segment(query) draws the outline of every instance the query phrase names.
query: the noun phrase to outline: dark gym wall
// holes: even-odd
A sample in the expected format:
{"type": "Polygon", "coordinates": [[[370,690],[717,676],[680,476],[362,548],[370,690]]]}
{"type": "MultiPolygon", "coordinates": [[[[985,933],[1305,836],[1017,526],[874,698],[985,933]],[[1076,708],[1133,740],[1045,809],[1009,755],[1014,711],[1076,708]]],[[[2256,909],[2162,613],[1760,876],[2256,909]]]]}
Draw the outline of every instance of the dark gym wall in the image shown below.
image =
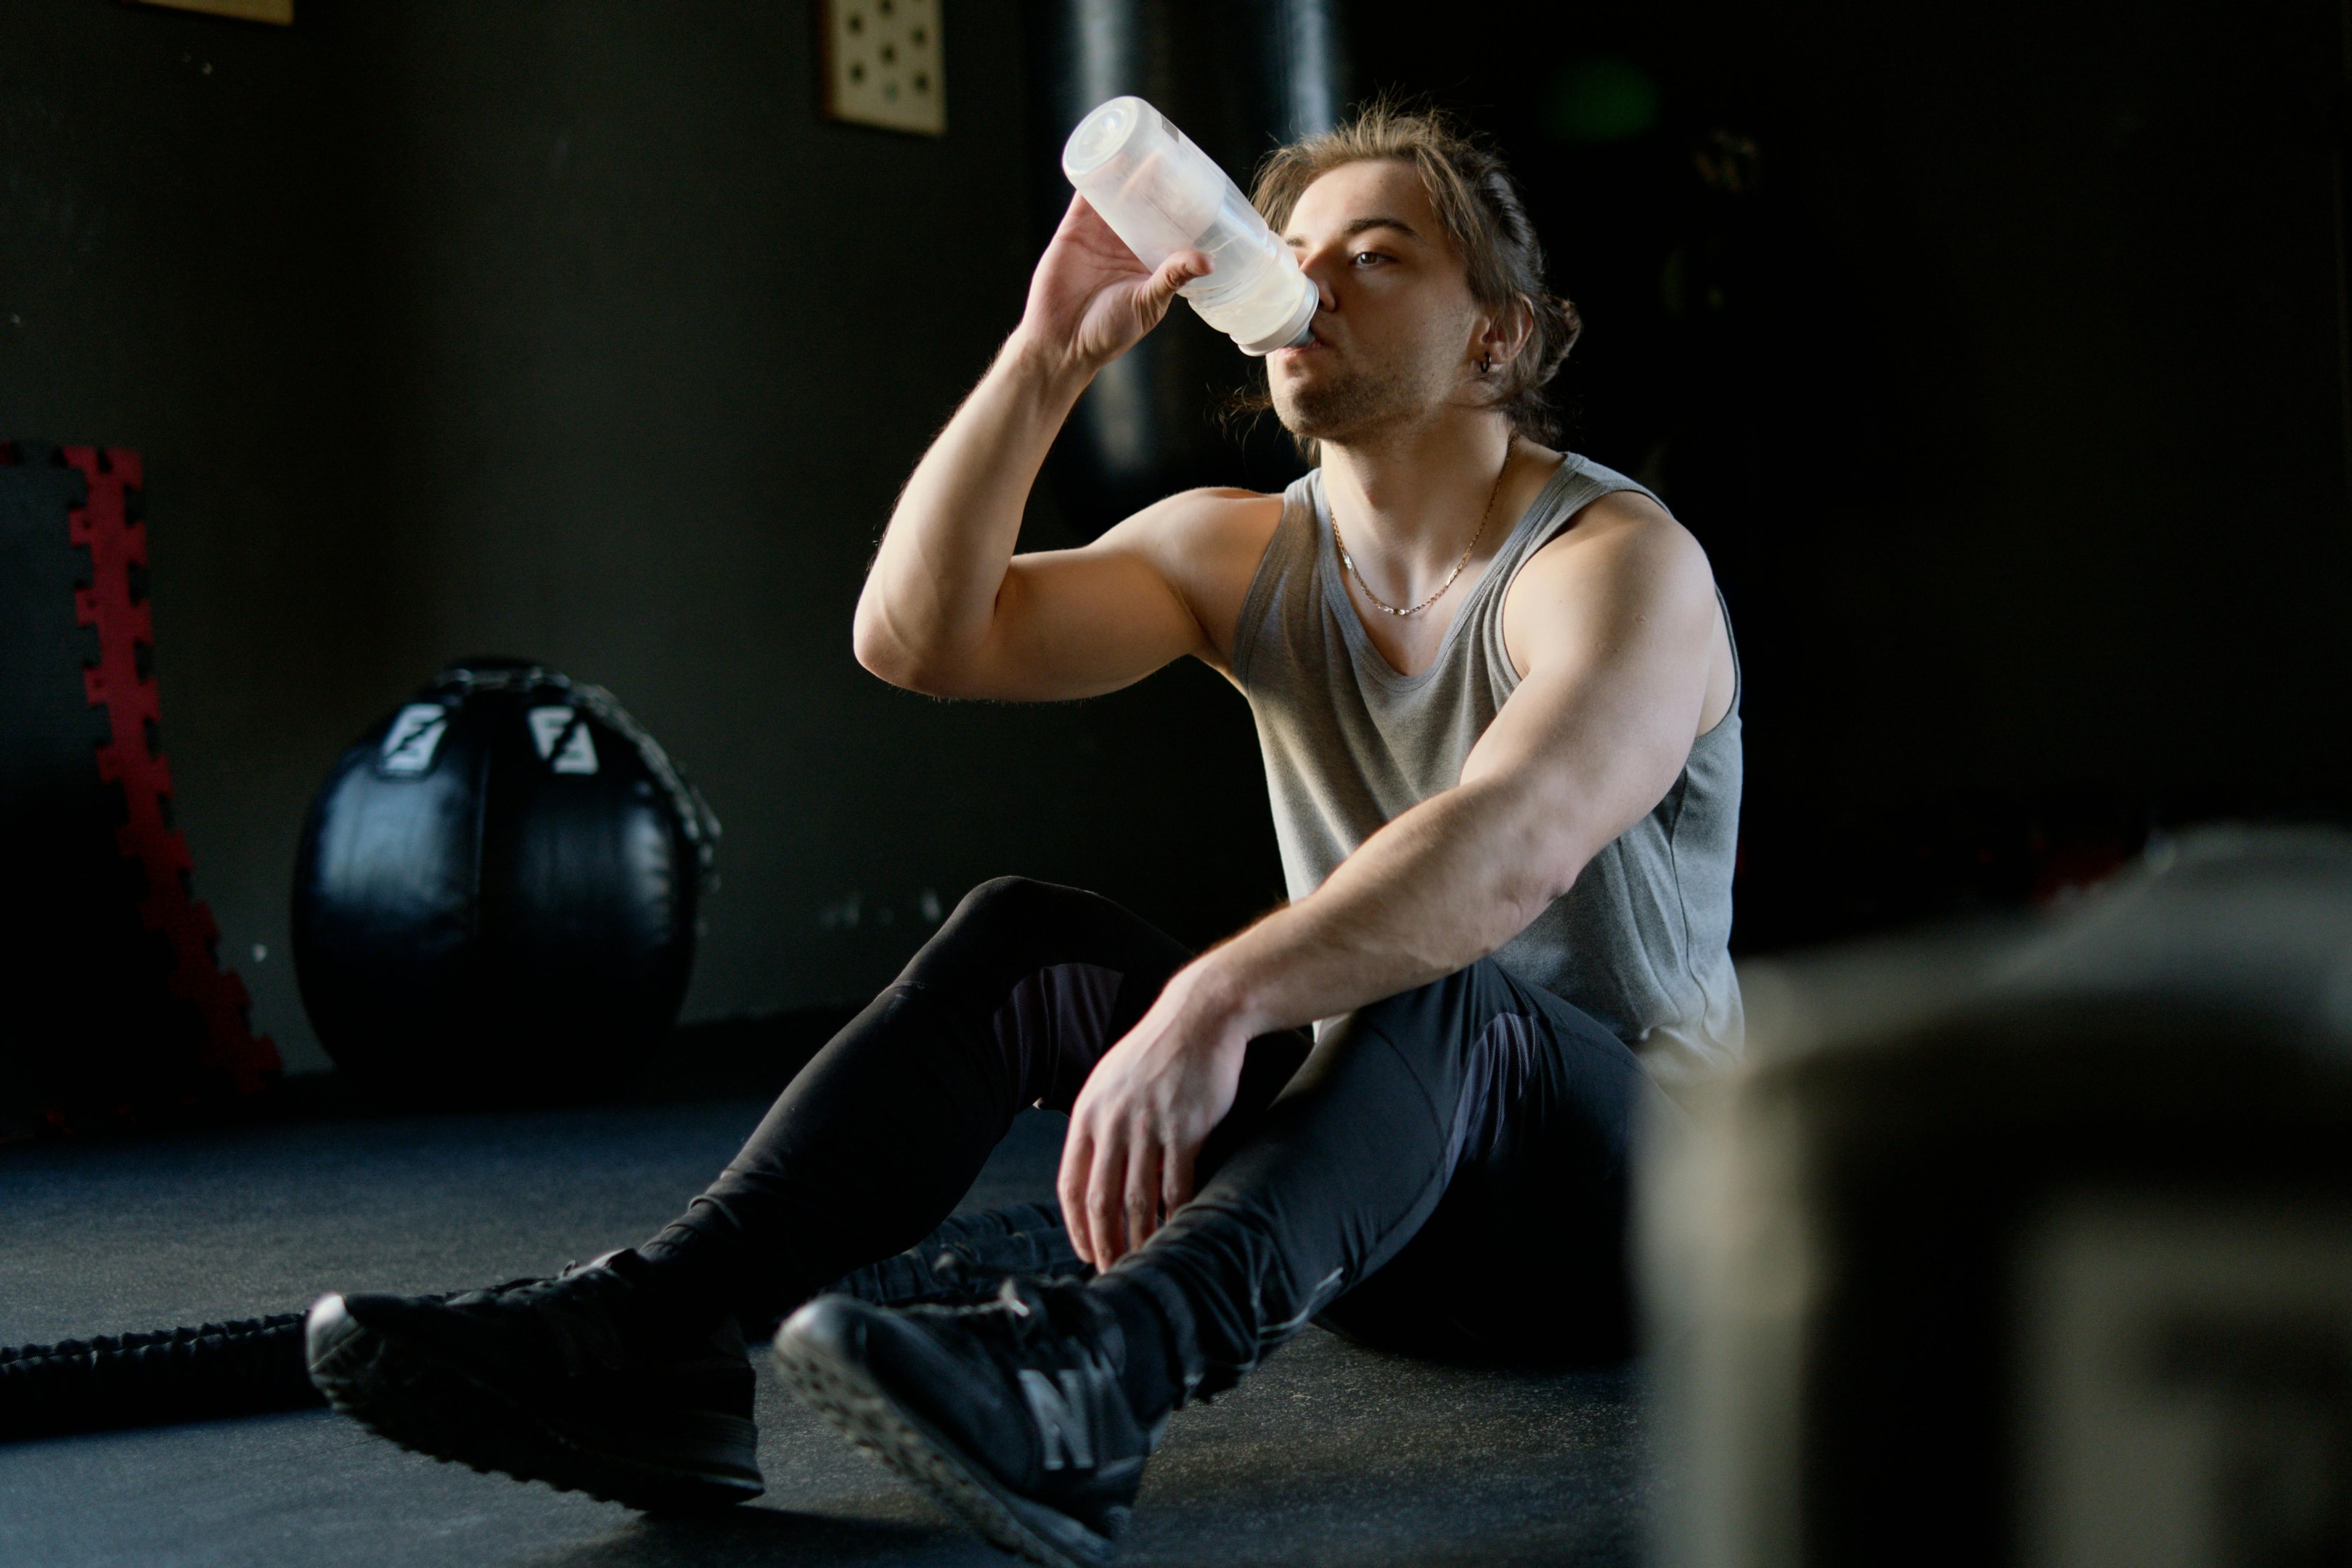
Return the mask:
{"type": "Polygon", "coordinates": [[[2147,835],[2211,816],[2352,817],[2352,742],[2335,715],[2352,652],[2352,521],[2346,498],[2345,15],[2338,0],[1998,0],[1957,9],[1822,0],[1764,8],[1706,0],[1598,8],[1521,6],[1460,33],[1415,25],[1418,8],[1358,0],[1356,58],[1370,80],[1436,95],[1503,137],[1551,247],[1556,284],[1583,305],[1589,329],[1562,384],[1580,413],[1570,443],[1654,481],[1714,555],[1747,654],[1748,782],[1738,942],[1751,950],[2033,897],[2107,870],[2147,835]]]}
{"type": "MultiPolygon", "coordinates": [[[[887,977],[938,900],[1013,869],[1097,886],[1200,940],[1277,895],[1259,773],[1239,703],[1196,668],[1077,708],[945,707],[887,691],[850,662],[845,623],[873,536],[905,470],[1015,315],[1032,253],[1020,9],[1010,0],[958,0],[946,10],[950,134],[933,142],[821,121],[807,5],[784,1],[306,0],[287,31],[94,0],[0,0],[0,434],[133,444],[147,455],[165,730],[198,877],[270,1031],[311,1063],[283,953],[285,889],[300,809],[338,748],[449,655],[520,650],[611,686],[698,776],[729,826],[691,1014],[848,999],[887,977]]],[[[1434,24],[1425,5],[1348,5],[1357,84],[1432,90],[1504,138],[1590,330],[1566,380],[1584,450],[1656,480],[1715,554],[1748,652],[1750,783],[1738,940],[1752,950],[2033,893],[2108,864],[2150,830],[2216,815],[2352,816],[2352,750],[2333,713],[2352,635],[2342,367],[2343,36],[2334,0],[2005,0],[1958,13],[1827,0],[1765,10],[1706,0],[1601,10],[1515,4],[1434,24]]]]}
{"type": "Polygon", "coordinates": [[[0,434],[136,446],[145,454],[164,733],[202,895],[291,1066],[317,1065],[286,961],[286,895],[301,811],[339,750],[449,656],[520,651],[610,687],[697,777],[727,826],[688,1016],[840,1001],[887,981],[936,910],[983,877],[1014,871],[1098,886],[1200,941],[1279,896],[1259,772],[1241,704],[1202,670],[1178,670],[1106,702],[1041,709],[940,705],[891,691],[855,667],[846,627],[865,563],[898,484],[1017,315],[1031,257],[1020,15],[1012,0],[961,0],[945,16],[950,133],[938,141],[825,123],[818,115],[811,7],[772,0],[642,5],[621,0],[302,0],[290,30],[91,0],[5,0],[0,31],[0,434]]]}

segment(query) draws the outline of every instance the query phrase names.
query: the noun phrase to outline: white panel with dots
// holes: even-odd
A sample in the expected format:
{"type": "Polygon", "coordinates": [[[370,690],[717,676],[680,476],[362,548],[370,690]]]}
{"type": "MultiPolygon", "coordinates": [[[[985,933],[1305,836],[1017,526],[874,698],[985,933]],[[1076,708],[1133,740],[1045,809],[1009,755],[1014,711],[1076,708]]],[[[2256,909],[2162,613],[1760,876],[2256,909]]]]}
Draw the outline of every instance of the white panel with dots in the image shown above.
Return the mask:
{"type": "Polygon", "coordinates": [[[939,0],[824,0],[821,17],[824,47],[825,111],[833,119],[919,133],[940,134],[945,127],[939,0]]]}

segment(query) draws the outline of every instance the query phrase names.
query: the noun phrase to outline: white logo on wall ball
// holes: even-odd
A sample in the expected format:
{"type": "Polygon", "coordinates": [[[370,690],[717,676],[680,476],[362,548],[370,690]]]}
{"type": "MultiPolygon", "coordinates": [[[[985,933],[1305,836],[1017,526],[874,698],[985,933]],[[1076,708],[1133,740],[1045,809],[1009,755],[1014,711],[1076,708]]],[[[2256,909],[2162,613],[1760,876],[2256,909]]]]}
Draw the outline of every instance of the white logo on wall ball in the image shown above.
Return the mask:
{"type": "Polygon", "coordinates": [[[595,774],[598,771],[598,759],[584,713],[569,706],[550,706],[530,709],[527,718],[537,753],[550,763],[552,773],[568,774],[595,774]]]}
{"type": "Polygon", "coordinates": [[[414,703],[403,708],[388,729],[380,747],[378,772],[391,776],[416,776],[429,769],[447,726],[447,709],[440,703],[414,703]]]}

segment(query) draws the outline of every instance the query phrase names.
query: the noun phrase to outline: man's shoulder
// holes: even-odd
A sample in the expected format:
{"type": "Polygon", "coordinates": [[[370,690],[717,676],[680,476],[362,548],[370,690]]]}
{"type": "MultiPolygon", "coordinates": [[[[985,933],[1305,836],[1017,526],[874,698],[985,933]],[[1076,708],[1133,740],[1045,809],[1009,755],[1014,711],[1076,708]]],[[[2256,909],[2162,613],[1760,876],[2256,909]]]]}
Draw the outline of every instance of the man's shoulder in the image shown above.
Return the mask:
{"type": "Polygon", "coordinates": [[[1176,492],[1137,513],[1132,521],[1154,520],[1164,526],[1180,529],[1223,530],[1240,528],[1271,528],[1279,521],[1286,498],[1280,492],[1262,492],[1234,487],[1209,486],[1176,492]]]}
{"type": "Polygon", "coordinates": [[[1204,487],[1173,494],[1143,509],[1117,525],[1105,538],[1148,550],[1171,566],[1187,560],[1225,560],[1239,551],[1254,559],[1262,552],[1282,519],[1285,496],[1227,487],[1204,487]]]}
{"type": "Polygon", "coordinates": [[[1711,605],[1716,595],[1710,562],[1696,537],[1654,499],[1636,489],[1607,492],[1583,506],[1565,527],[1528,556],[1511,582],[1504,605],[1507,629],[1517,629],[1528,617],[1607,604],[1636,612],[1682,602],[1711,605]]]}
{"type": "Polygon", "coordinates": [[[1706,568],[1706,557],[1696,539],[1660,502],[1642,489],[1625,489],[1608,491],[1583,505],[1554,535],[1528,557],[1525,570],[1609,574],[1706,568]]]}

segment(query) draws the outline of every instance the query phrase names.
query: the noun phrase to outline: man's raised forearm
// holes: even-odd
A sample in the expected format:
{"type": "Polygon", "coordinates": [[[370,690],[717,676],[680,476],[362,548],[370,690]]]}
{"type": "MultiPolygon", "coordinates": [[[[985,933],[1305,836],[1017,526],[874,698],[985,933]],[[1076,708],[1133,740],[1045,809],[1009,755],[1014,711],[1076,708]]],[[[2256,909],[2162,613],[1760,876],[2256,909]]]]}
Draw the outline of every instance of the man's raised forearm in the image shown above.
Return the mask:
{"type": "Polygon", "coordinates": [[[956,668],[986,639],[1031,491],[1047,452],[1090,376],[1016,331],[924,456],[899,497],[857,605],[854,632],[856,654],[865,667],[896,684],[921,688],[940,670],[956,668]]]}

